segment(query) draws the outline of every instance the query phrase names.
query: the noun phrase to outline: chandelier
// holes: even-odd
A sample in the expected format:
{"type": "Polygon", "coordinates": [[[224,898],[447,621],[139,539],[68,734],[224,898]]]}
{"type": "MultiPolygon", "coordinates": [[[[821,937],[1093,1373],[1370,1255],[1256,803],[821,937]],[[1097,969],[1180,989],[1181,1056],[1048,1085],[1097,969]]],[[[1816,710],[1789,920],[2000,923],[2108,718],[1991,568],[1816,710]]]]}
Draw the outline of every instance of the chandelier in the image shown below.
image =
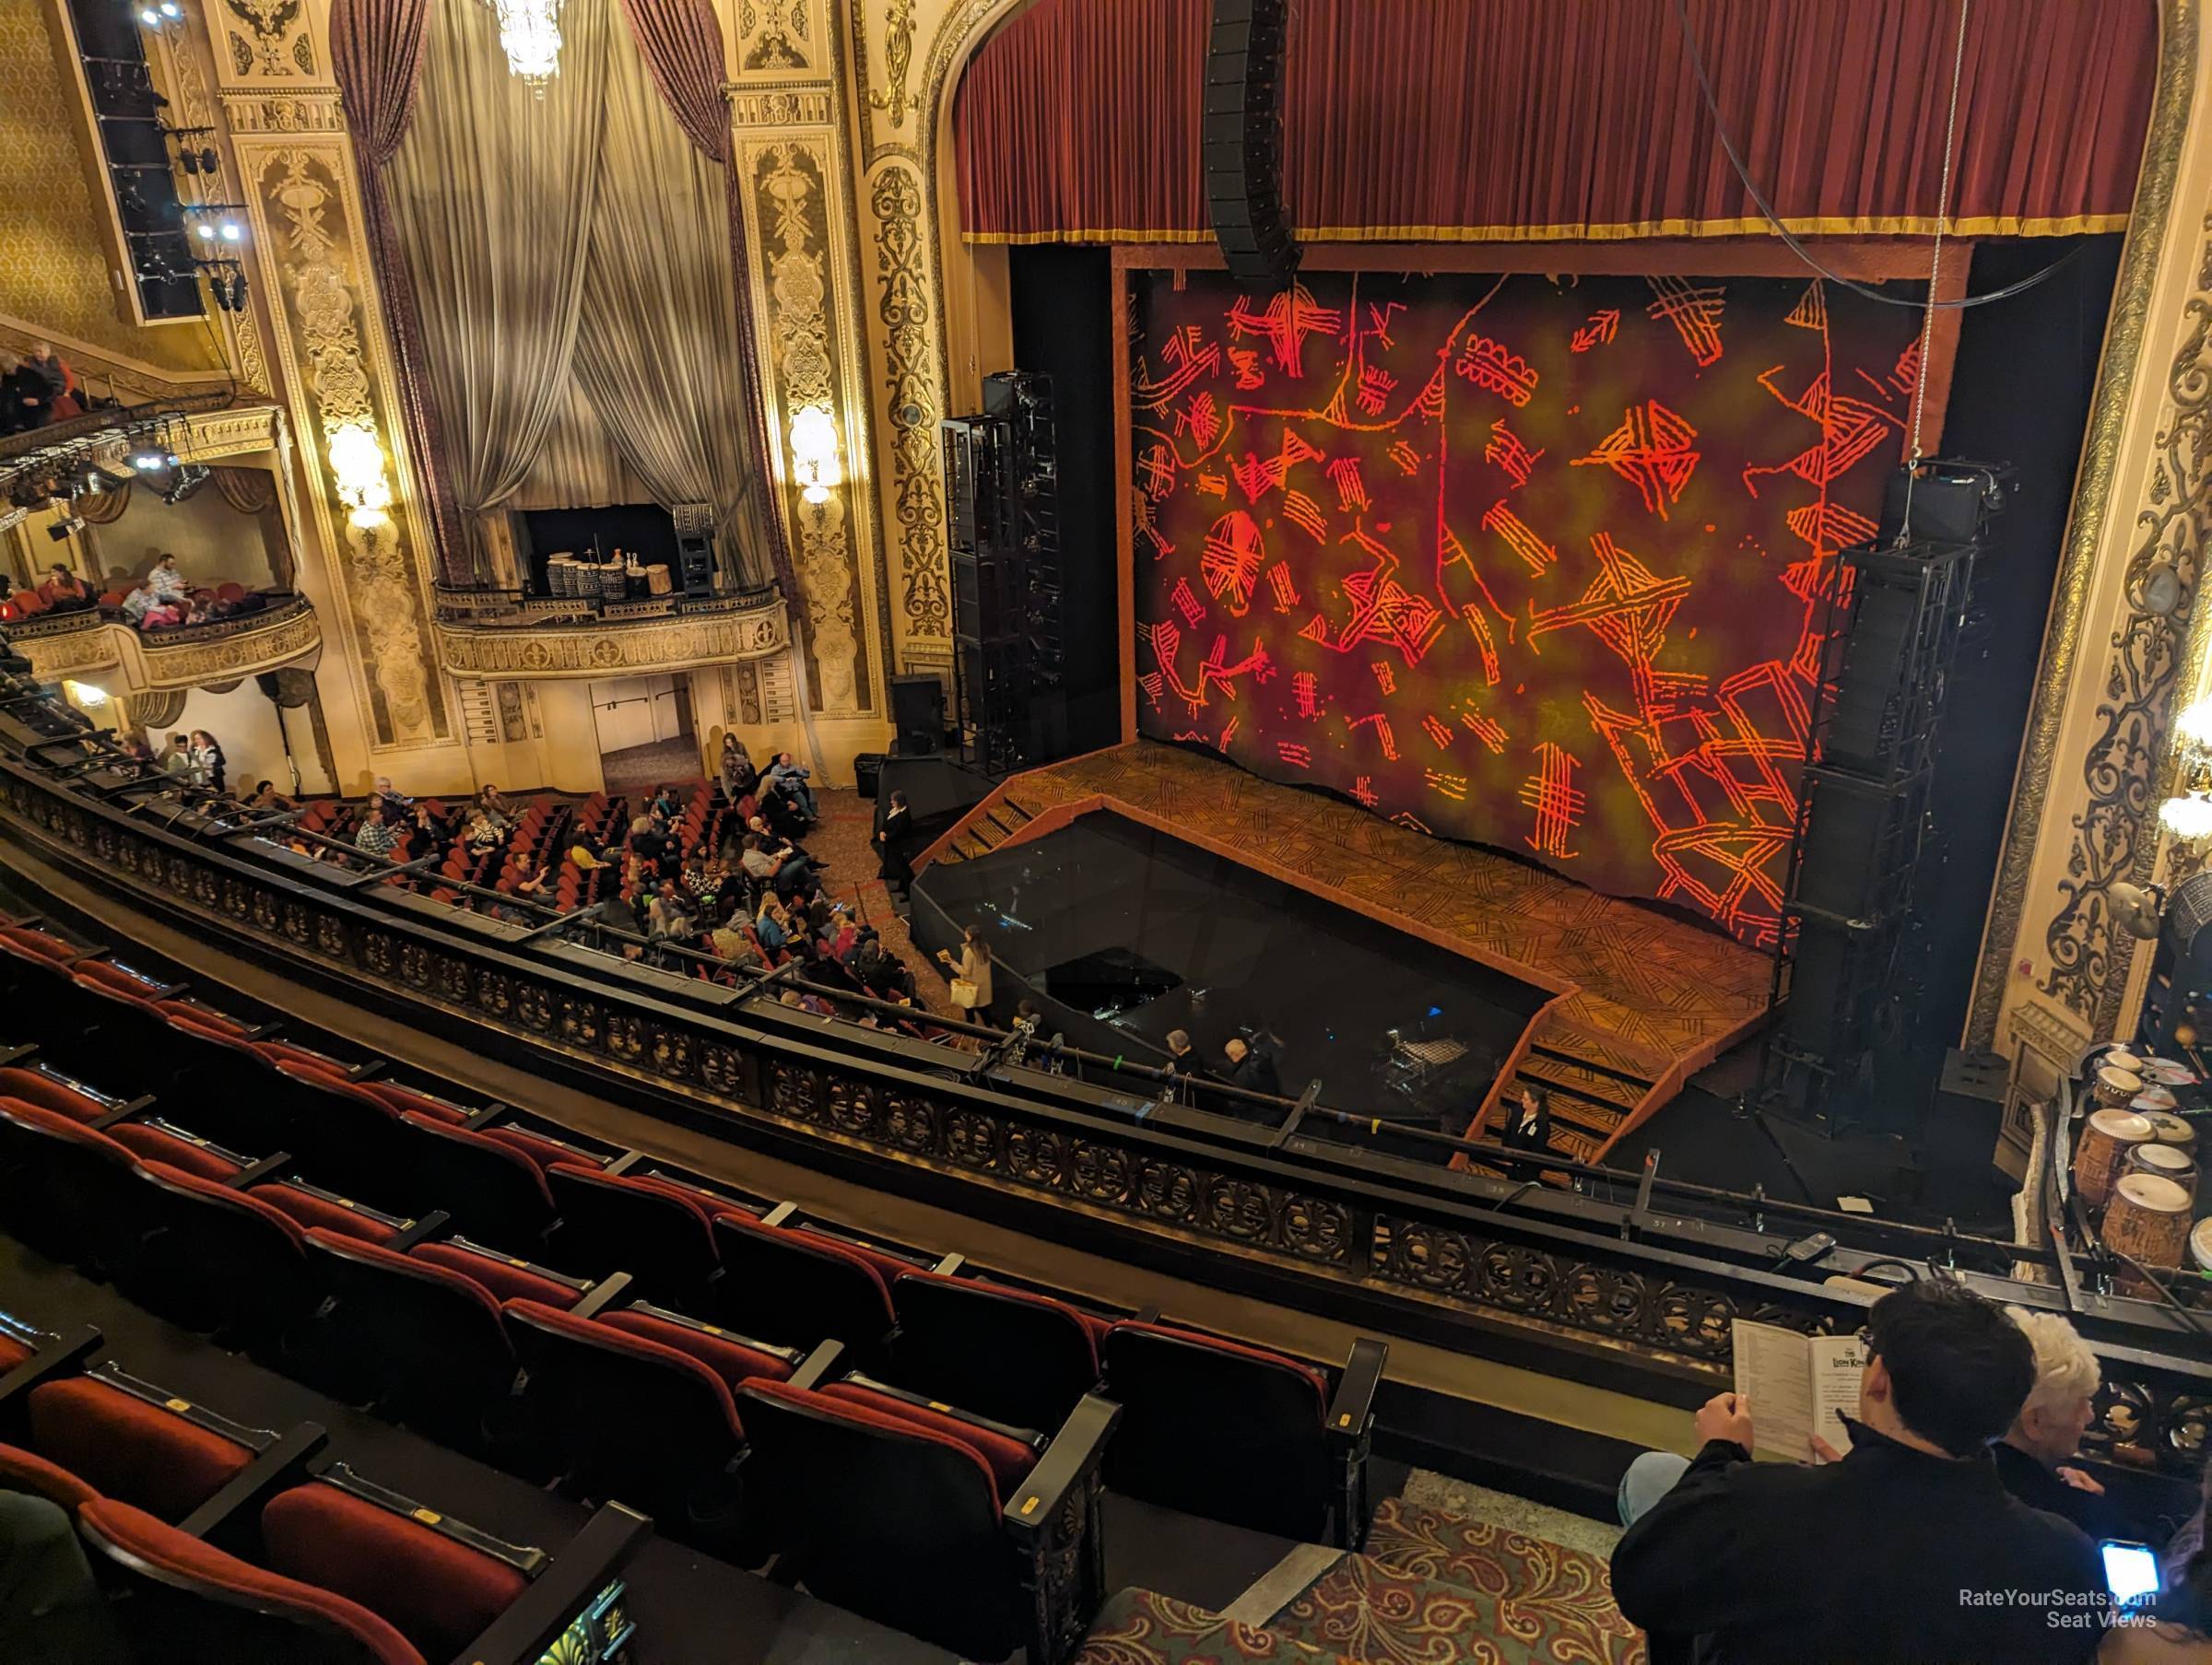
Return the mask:
{"type": "Polygon", "coordinates": [[[549,79],[558,74],[560,41],[558,18],[561,0],[488,0],[498,19],[500,44],[512,72],[523,79],[541,100],[549,79]]]}

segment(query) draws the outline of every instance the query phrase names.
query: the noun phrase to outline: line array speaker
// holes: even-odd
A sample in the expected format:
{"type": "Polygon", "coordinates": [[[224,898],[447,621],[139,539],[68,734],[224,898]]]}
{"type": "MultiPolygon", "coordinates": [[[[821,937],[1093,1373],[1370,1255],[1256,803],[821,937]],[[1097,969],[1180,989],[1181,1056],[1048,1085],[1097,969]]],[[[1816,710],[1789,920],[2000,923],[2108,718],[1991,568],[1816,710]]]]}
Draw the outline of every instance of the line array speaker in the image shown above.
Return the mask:
{"type": "Polygon", "coordinates": [[[1302,254],[1289,229],[1281,193],[1282,120],[1281,106],[1287,0],[1214,0],[1205,91],[1203,142],[1206,190],[1213,228],[1230,274],[1242,284],[1276,288],[1288,283],[1302,254]]]}

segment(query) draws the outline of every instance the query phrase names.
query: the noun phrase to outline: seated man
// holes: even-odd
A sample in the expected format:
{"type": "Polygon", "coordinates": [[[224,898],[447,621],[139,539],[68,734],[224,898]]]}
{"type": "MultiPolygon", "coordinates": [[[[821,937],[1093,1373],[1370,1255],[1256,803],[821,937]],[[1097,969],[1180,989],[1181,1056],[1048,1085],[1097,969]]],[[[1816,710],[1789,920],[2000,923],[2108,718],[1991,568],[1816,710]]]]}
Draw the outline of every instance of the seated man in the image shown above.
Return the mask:
{"type": "Polygon", "coordinates": [[[2101,1371],[2095,1354],[2065,1318],[2015,1307],[2007,1309],[2030,1343],[2036,1360],[2036,1380],[2006,1435],[1992,1449],[1997,1471],[2008,1492],[2027,1505],[2069,1520],[2093,1538],[2136,1539],[2142,1536],[2105,1495],[2103,1486],[2078,1468],[2063,1466],[2074,1458],[2092,1418],[2101,1371]]]}
{"type": "Polygon", "coordinates": [[[764,778],[790,793],[809,823],[819,819],[819,813],[813,792],[807,783],[811,771],[796,763],[791,752],[777,753],[764,778]]]}
{"type": "MultiPolygon", "coordinates": [[[[1640,1472],[1681,1463],[1648,1452],[1623,1481],[1624,1513],[1640,1509],[1612,1556],[1612,1588],[1622,1614],[1652,1633],[1652,1659],[1707,1659],[1793,1665],[1886,1660],[2011,1661],[2088,1659],[2100,1640],[2103,1578],[2096,1547],[2073,1525],[2030,1508],[2006,1492],[1987,1449],[2011,1425],[2035,1379],[2034,1350],[2002,1309],[1949,1282],[1928,1279],[1891,1292],[1872,1307],[1857,1424],[1849,1424],[1850,1453],[1820,1466],[1752,1461],[1752,1406],[1734,1392],[1715,1396],[1696,1415],[1702,1448],[1671,1489],[1651,1501],[1640,1472]]],[[[1822,1440],[1807,1457],[1833,1453],[1822,1440]]]]}
{"type": "Polygon", "coordinates": [[[1230,1085],[1249,1091],[1281,1096],[1282,1089],[1276,1060],[1271,1047],[1260,1039],[1249,1042],[1241,1037],[1233,1037],[1225,1043],[1224,1052],[1231,1067],[1228,1079],[1230,1085]]]}
{"type": "Polygon", "coordinates": [[[400,841],[401,830],[387,820],[382,804],[380,801],[371,800],[354,836],[353,841],[357,849],[369,855],[388,858],[400,841]]]}
{"type": "Polygon", "coordinates": [[[772,888],[779,897],[788,897],[813,879],[809,860],[786,841],[771,852],[758,834],[747,835],[739,865],[749,877],[772,888]]]}

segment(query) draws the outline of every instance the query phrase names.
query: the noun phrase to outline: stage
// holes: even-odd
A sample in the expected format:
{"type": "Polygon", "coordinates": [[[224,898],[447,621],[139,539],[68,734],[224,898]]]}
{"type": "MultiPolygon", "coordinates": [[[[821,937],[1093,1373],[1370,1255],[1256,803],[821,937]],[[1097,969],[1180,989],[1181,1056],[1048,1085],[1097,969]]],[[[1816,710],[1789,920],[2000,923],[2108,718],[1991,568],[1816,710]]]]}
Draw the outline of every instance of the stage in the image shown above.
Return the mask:
{"type": "Polygon", "coordinates": [[[1550,1093],[1556,1149],[1582,1159],[1598,1156],[1672,1097],[1689,1075],[1754,1027],[1766,1009],[1770,958],[1722,934],[1645,904],[1601,896],[1555,874],[1492,850],[1423,835],[1321,793],[1270,783],[1234,767],[1179,747],[1142,740],[1012,777],[916,862],[958,864],[1038,839],[1101,811],[1154,830],[1538,991],[1542,1000],[1470,1124],[1479,1126],[1522,1079],[1538,1082],[1550,1093]]]}

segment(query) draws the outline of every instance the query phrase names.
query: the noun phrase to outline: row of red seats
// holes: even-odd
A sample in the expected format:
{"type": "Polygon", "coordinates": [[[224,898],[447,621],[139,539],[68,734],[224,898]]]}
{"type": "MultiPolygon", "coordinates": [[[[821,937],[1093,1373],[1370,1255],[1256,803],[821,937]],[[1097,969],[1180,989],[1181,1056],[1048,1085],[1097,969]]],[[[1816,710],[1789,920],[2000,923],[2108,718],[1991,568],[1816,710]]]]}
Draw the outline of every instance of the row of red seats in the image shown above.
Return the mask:
{"type": "Polygon", "coordinates": [[[559,1556],[509,1542],[368,1479],[336,1458],[321,1426],[303,1423],[285,1432],[244,1426],[102,1359],[100,1332],[88,1327],[65,1337],[0,1314],[0,1488],[45,1499],[71,1518],[104,1592],[116,1597],[99,1614],[47,1613],[10,1638],[21,1658],[59,1657],[110,1626],[132,1657],[408,1665],[447,1661],[530,1665],[606,1589],[649,1533],[644,1520],[621,1507],[605,1508],[559,1556]]]}

